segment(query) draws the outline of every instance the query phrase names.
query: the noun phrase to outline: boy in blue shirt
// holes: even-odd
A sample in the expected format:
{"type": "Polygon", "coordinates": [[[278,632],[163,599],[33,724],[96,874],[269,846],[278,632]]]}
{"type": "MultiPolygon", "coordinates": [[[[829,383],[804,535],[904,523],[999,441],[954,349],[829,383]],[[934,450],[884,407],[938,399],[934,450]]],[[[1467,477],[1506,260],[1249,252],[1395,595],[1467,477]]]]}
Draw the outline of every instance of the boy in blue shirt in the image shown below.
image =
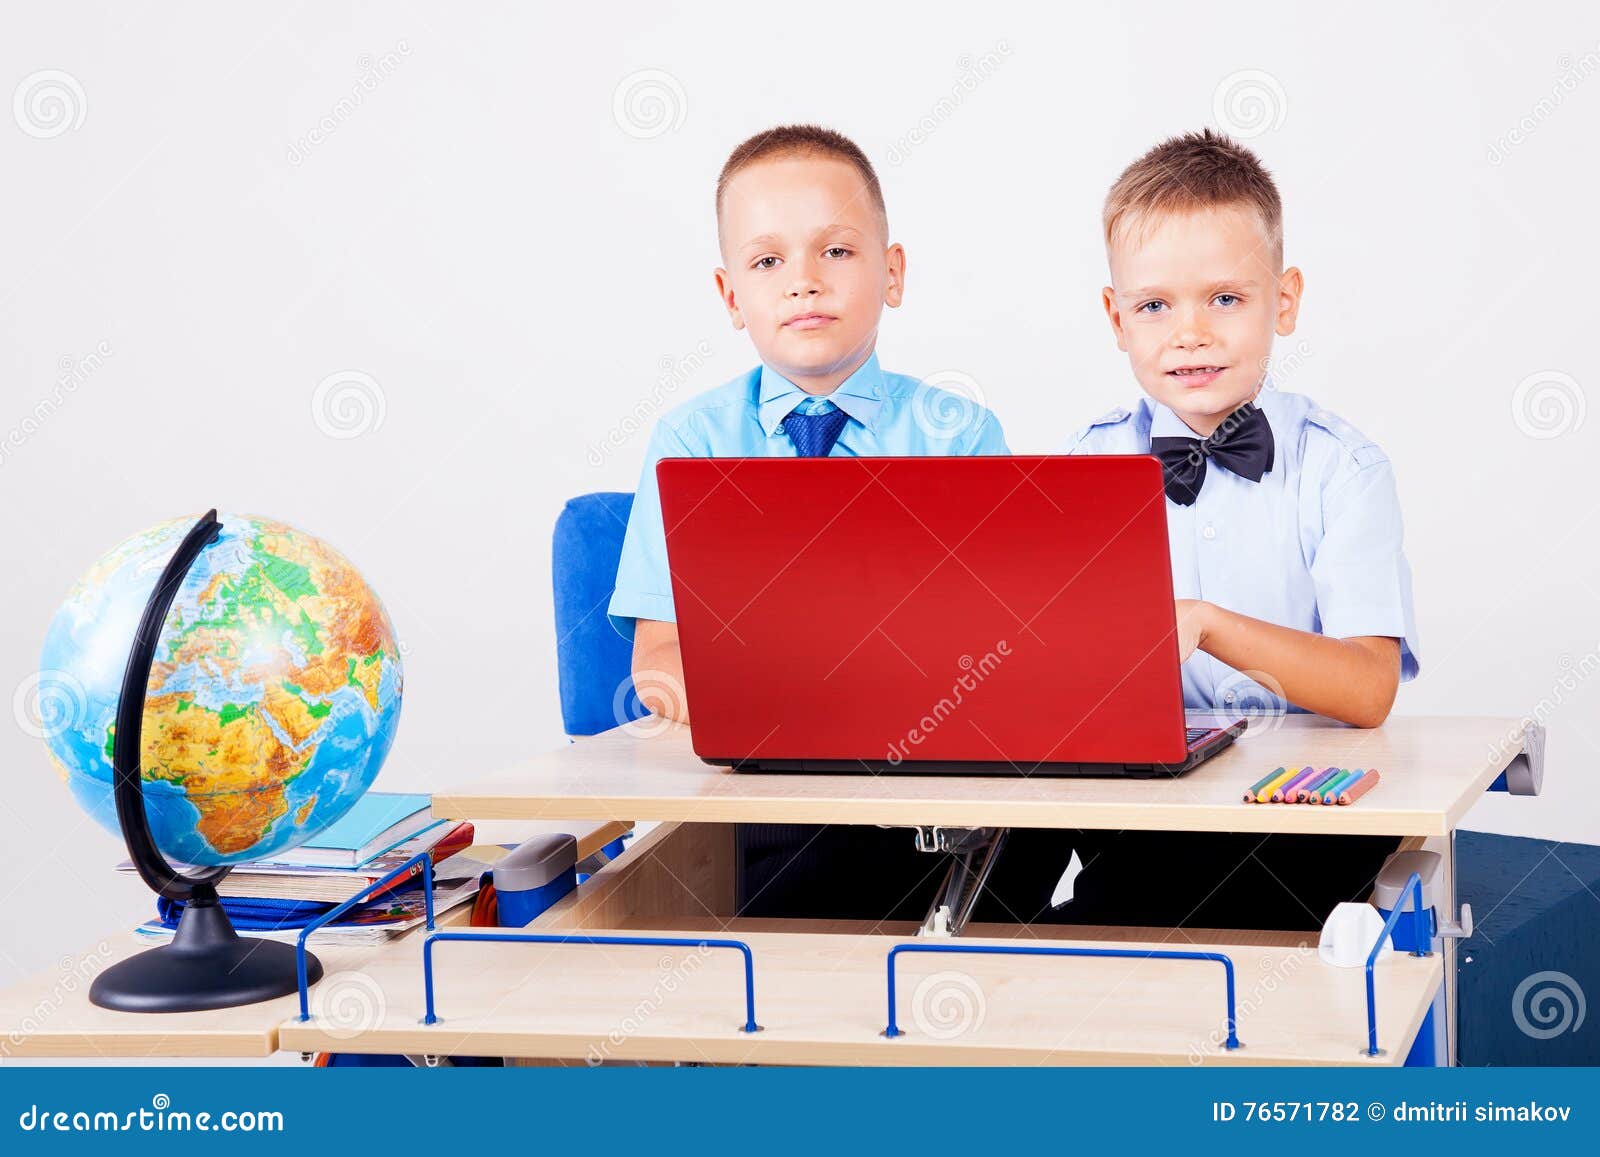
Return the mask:
{"type": "MultiPolygon", "coordinates": [[[[619,632],[632,638],[635,685],[641,701],[657,715],[689,722],[655,467],[663,457],[957,455],[1007,453],[1000,424],[978,401],[880,369],[874,348],[882,309],[901,304],[907,259],[903,247],[889,240],[885,202],[871,162],[851,140],[828,129],[804,125],[768,129],[737,146],[724,165],[717,185],[716,206],[722,266],[715,270],[715,285],[735,329],[748,331],[761,365],[661,416],[649,445],[621,553],[616,588],[607,611],[619,632]]],[[[897,872],[867,871],[865,864],[907,843],[908,833],[871,828],[740,825],[740,903],[761,897],[762,910],[775,911],[842,891],[850,879],[848,901],[872,909],[878,902],[858,886],[865,877],[898,900],[897,872]]],[[[911,856],[893,857],[907,872],[928,870],[911,856]]]]}
{"type": "MultiPolygon", "coordinates": [[[[1188,708],[1305,710],[1368,728],[1384,722],[1401,682],[1417,674],[1417,639],[1393,468],[1379,446],[1309,398],[1278,390],[1265,373],[1274,337],[1294,332],[1303,286],[1302,272],[1283,263],[1281,198],[1270,175],[1250,151],[1209,130],[1166,140],[1126,169],[1107,195],[1104,227],[1112,284],[1101,293],[1113,332],[1146,396],[1131,407],[1114,410],[1072,437],[1068,453],[1157,455],[1163,466],[1185,703],[1188,708]]],[[[1063,919],[1081,923],[1314,928],[1338,901],[1364,899],[1384,859],[1397,845],[1391,838],[1142,832],[1018,833],[996,870],[995,891],[1024,919],[1063,919]],[[1052,914],[1048,896],[1075,847],[1085,867],[1071,901],[1052,914]]]]}
{"type": "Polygon", "coordinates": [[[618,631],[634,640],[634,668],[642,701],[657,713],[688,722],[655,468],[663,457],[945,455],[1008,453],[998,419],[976,401],[881,369],[874,348],[883,307],[901,305],[907,257],[902,246],[889,242],[885,202],[872,164],[853,142],[830,130],[803,125],[773,128],[744,141],[729,157],[718,180],[716,206],[723,266],[715,270],[715,285],[735,329],[747,331],[762,362],[758,367],[662,415],[649,445],[624,542],[609,614],[618,631]]]}

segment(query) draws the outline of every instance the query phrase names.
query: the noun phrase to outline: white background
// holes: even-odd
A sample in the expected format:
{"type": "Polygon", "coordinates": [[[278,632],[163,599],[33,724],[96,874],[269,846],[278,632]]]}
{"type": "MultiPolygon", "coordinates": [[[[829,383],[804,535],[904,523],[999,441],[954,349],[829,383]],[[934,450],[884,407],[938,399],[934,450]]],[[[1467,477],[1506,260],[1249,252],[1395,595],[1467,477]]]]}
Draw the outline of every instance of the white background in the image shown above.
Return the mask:
{"type": "Polygon", "coordinates": [[[326,537],[356,562],[385,601],[407,646],[405,715],[381,788],[434,789],[560,743],[547,552],[552,520],[569,495],[634,486],[646,435],[595,452],[636,410],[712,387],[755,362],[714,297],[713,178],[732,145],[771,123],[810,119],[847,131],[879,163],[894,234],[910,252],[907,303],[884,321],[881,360],[897,372],[969,374],[1002,418],[1014,451],[1044,451],[1137,388],[1101,314],[1100,200],[1121,167],[1164,135],[1217,123],[1244,135],[1276,174],[1286,200],[1287,255],[1308,277],[1301,328],[1279,347],[1284,387],[1308,393],[1377,439],[1397,463],[1422,641],[1422,678],[1401,690],[1398,712],[1533,714],[1549,723],[1551,760],[1543,798],[1485,798],[1465,826],[1586,842],[1600,841],[1600,685],[1600,557],[1594,472],[1600,416],[1584,414],[1595,389],[1596,130],[1600,104],[1600,18],[1590,4],[1161,4],[1112,5],[671,5],[26,5],[5,14],[0,59],[0,116],[0,983],[146,915],[149,894],[109,873],[120,844],[84,821],[12,707],[60,599],[97,555],[146,524],[208,508],[268,514],[326,537]],[[366,410],[313,409],[319,381],[350,371],[370,376],[366,410]],[[64,94],[67,106],[31,103],[38,87],[64,94]]]}

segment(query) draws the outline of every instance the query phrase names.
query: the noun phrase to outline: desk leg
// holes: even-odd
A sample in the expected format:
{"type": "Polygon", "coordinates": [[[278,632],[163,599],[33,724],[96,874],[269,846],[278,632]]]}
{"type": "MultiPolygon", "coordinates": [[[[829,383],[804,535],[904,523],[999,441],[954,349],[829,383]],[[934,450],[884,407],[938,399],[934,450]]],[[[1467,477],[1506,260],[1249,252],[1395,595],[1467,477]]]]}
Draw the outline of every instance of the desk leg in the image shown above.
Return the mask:
{"type": "MultiPolygon", "coordinates": [[[[1457,953],[1459,942],[1457,937],[1445,937],[1443,946],[1446,1000],[1445,1034],[1446,1040],[1445,1063],[1451,1067],[1457,1066],[1458,1009],[1457,992],[1457,953]]],[[[1455,833],[1453,829],[1447,836],[1437,838],[1438,847],[1433,849],[1439,851],[1442,859],[1442,894],[1446,898],[1448,919],[1455,920],[1459,913],[1459,903],[1456,890],[1455,833]]]]}
{"type": "MultiPolygon", "coordinates": [[[[1445,999],[1435,1010],[1437,1014],[1438,1047],[1434,1054],[1440,1066],[1456,1067],[1456,938],[1446,935],[1439,949],[1445,964],[1445,999]]],[[[1456,834],[1430,836],[1418,843],[1422,850],[1438,854],[1438,920],[1453,920],[1458,908],[1456,904],[1456,834]]]]}

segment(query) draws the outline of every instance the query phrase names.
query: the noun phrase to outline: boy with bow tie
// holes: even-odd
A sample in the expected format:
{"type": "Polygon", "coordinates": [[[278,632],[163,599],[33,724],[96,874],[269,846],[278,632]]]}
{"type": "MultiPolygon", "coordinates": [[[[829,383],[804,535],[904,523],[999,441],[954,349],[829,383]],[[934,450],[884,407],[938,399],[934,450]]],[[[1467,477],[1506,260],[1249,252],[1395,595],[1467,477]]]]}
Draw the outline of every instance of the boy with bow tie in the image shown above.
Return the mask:
{"type": "Polygon", "coordinates": [[[1114,333],[1147,397],[1130,410],[1115,410],[1072,438],[1068,453],[1154,453],[1163,463],[1186,706],[1226,708],[1242,703],[1304,709],[1368,728],[1387,717],[1400,683],[1418,672],[1410,572],[1402,548],[1402,523],[1392,467],[1380,447],[1308,398],[1276,390],[1264,374],[1274,335],[1287,336],[1295,327],[1304,282],[1300,269],[1282,265],[1282,206],[1272,178],[1251,152],[1208,130],[1166,141],[1128,168],[1112,188],[1105,207],[1105,230],[1112,284],[1101,292],[1114,333]]]}
{"type": "MultiPolygon", "coordinates": [[[[1295,329],[1303,285],[1301,270],[1283,265],[1281,200],[1271,177],[1252,152],[1209,130],[1166,140],[1127,168],[1107,195],[1103,222],[1112,283],[1101,295],[1112,329],[1146,396],[1130,409],[1115,409],[1071,438],[1066,453],[1156,455],[1163,465],[1185,705],[1189,708],[1306,710],[1367,728],[1385,721],[1400,683],[1418,670],[1410,575],[1392,466],[1380,447],[1310,399],[1276,389],[1265,374],[1273,338],[1295,329]]],[[[1188,927],[1316,929],[1338,901],[1361,901],[1396,842],[1393,838],[1170,832],[1016,832],[993,877],[989,918],[1188,927]],[[1054,906],[1051,888],[1076,849],[1085,868],[1068,902],[1054,906]]]]}

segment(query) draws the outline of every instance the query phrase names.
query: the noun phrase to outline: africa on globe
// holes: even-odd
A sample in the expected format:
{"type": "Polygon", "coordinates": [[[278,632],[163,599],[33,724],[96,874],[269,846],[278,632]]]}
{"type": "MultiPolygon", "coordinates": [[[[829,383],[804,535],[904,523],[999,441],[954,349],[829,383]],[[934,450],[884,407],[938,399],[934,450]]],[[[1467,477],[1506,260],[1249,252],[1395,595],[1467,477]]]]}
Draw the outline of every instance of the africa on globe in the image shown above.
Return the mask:
{"type": "MultiPolygon", "coordinates": [[[[220,532],[199,554],[177,591],[155,644],[142,721],[142,792],[151,833],[162,854],[185,865],[227,865],[279,854],[304,842],[340,818],[373,782],[392,745],[399,719],[402,689],[401,655],[388,614],[358,571],[328,543],[282,523],[254,516],[222,515],[220,532]]],[[[118,699],[140,617],[166,564],[196,521],[192,516],[164,522],[122,542],[92,566],[74,587],[48,628],[38,675],[38,713],[53,762],[81,806],[108,830],[119,832],[112,787],[118,699]]]]}

